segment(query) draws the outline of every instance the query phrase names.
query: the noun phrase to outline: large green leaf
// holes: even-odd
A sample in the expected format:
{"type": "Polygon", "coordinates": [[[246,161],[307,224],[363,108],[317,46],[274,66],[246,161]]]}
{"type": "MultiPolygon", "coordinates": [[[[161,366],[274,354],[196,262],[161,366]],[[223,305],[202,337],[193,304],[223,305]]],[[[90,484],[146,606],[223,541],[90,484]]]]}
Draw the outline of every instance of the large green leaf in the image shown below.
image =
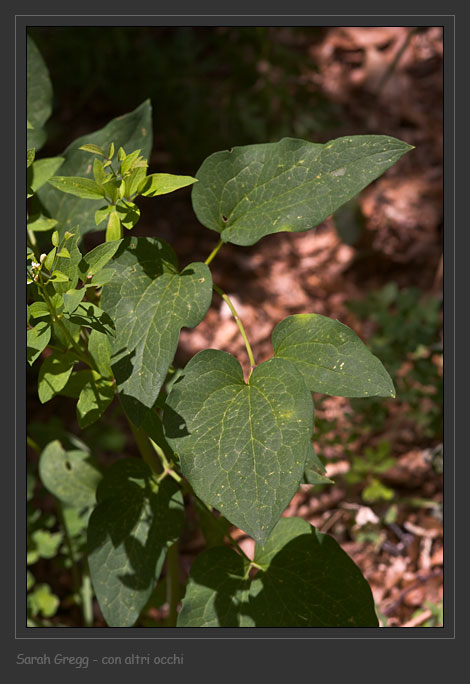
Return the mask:
{"type": "Polygon", "coordinates": [[[339,138],[325,144],[318,144],[291,138],[285,138],[276,143],[249,145],[211,154],[202,164],[196,175],[198,182],[192,188],[193,208],[200,222],[205,226],[220,233],[223,241],[241,245],[252,245],[265,235],[286,231],[302,232],[316,226],[394,164],[413,147],[397,139],[385,136],[356,136],[339,138]]]}
{"type": "Polygon", "coordinates": [[[220,511],[229,520],[260,542],[265,541],[298,487],[303,475],[305,462],[311,446],[310,442],[313,428],[313,404],[311,395],[297,369],[290,362],[274,358],[257,366],[246,385],[240,364],[234,357],[222,351],[206,350],[196,355],[187,365],[181,378],[174,384],[167,400],[164,415],[165,434],[173,450],[178,454],[183,472],[200,498],[220,511]]]}
{"type": "Polygon", "coordinates": [[[95,494],[97,486],[102,476],[98,465],[88,452],[77,450],[65,451],[58,439],[47,445],[42,452],[39,463],[39,473],[43,485],[62,502],[68,505],[76,507],[84,507],[94,505],[96,501],[95,494]]]}
{"type": "Polygon", "coordinates": [[[145,417],[146,408],[151,408],[156,400],[176,351],[180,330],[183,326],[194,327],[201,321],[209,307],[212,295],[212,279],[208,267],[201,263],[190,264],[179,273],[176,266],[176,257],[172,249],[161,240],[149,238],[125,238],[109,263],[114,269],[114,274],[110,282],[104,286],[100,304],[115,322],[116,334],[112,342],[112,366],[124,407],[130,417],[138,426],[145,417]]]}
{"type": "Polygon", "coordinates": [[[272,338],[275,357],[288,360],[295,364],[302,374],[307,385],[312,392],[349,397],[386,396],[395,396],[393,383],[389,375],[378,358],[373,355],[359,338],[350,328],[336,320],[317,314],[298,314],[286,318],[275,327],[272,338]]]}
{"type": "Polygon", "coordinates": [[[249,579],[249,562],[229,547],[215,547],[201,553],[192,565],[190,577],[178,622],[179,627],[201,626],[212,627],[378,627],[371,590],[359,569],[331,536],[320,533],[307,522],[298,518],[283,518],[277,524],[263,548],[256,545],[254,561],[260,568],[254,578],[249,579]]]}
{"type": "Polygon", "coordinates": [[[106,472],[97,492],[98,505],[91,515],[88,528],[88,558],[92,582],[100,607],[109,626],[132,626],[152,593],[161,572],[167,548],[177,540],[180,534],[184,517],[184,510],[182,496],[176,483],[168,477],[158,484],[148,466],[138,459],[124,459],[113,464],[106,472]]]}
{"type": "MultiPolygon", "coordinates": [[[[85,143],[91,143],[96,144],[106,149],[111,142],[115,142],[117,150],[120,145],[130,150],[140,148],[143,154],[147,159],[150,154],[152,143],[151,116],[151,102],[147,100],[129,114],[114,119],[102,129],[78,138],[68,146],[62,155],[66,159],[61,168],[61,176],[77,176],[92,180],[93,176],[93,160],[89,153],[78,148],[85,143]]],[[[58,220],[60,232],[70,230],[70,226],[78,224],[82,235],[87,232],[99,229],[95,224],[96,201],[84,199],[66,194],[48,184],[38,190],[38,195],[43,205],[51,216],[58,220]]]]}
{"type": "Polygon", "coordinates": [[[52,87],[47,68],[41,55],[33,40],[28,35],[27,40],[27,119],[33,127],[27,129],[27,149],[34,148],[37,150],[41,148],[45,142],[46,136],[43,126],[50,116],[52,109],[52,87]]]}

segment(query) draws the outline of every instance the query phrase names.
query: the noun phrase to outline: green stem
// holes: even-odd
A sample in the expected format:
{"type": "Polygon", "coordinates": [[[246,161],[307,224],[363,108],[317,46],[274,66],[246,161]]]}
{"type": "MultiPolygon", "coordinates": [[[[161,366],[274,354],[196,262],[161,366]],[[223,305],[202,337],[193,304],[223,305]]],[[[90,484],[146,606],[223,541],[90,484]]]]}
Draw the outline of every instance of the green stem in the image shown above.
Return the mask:
{"type": "MultiPolygon", "coordinates": [[[[139,451],[144,461],[151,469],[154,473],[160,476],[162,472],[160,464],[156,458],[150,440],[144,431],[133,424],[131,420],[127,418],[129,424],[139,451]]],[[[124,414],[127,416],[124,410],[124,414]]]]}
{"type": "Polygon", "coordinates": [[[75,557],[71,539],[63,511],[62,503],[57,498],[56,501],[58,513],[64,532],[64,535],[69,557],[71,562],[71,568],[74,592],[74,594],[80,596],[80,601],[83,619],[85,622],[81,592],[81,582],[79,569],[75,557]]]}
{"type": "Polygon", "coordinates": [[[92,603],[93,595],[90,576],[88,567],[87,565],[82,574],[81,598],[82,604],[82,610],[84,626],[89,627],[93,626],[93,605],[92,603]]]}
{"type": "Polygon", "coordinates": [[[73,338],[71,334],[64,324],[57,312],[53,303],[48,294],[45,286],[42,284],[40,285],[42,293],[50,311],[52,317],[52,321],[57,323],[61,328],[73,348],[79,359],[89,366],[92,370],[96,370],[95,366],[91,358],[84,354],[73,338]]]}
{"type": "Polygon", "coordinates": [[[240,318],[227,294],[222,291],[218,286],[214,284],[213,289],[219,294],[229,307],[234,317],[236,323],[242,336],[246,348],[250,363],[251,368],[250,375],[256,365],[251,346],[249,342],[244,328],[240,318]]]}
{"type": "Polygon", "coordinates": [[[177,542],[168,549],[167,556],[167,572],[166,577],[167,595],[167,599],[169,606],[169,613],[166,622],[166,626],[172,627],[176,627],[177,617],[177,608],[180,596],[179,577],[178,552],[178,544],[177,542]]]}
{"type": "Polygon", "coordinates": [[[211,253],[207,258],[204,263],[207,265],[209,265],[215,257],[220,249],[224,243],[222,239],[220,239],[216,246],[211,253]]]}

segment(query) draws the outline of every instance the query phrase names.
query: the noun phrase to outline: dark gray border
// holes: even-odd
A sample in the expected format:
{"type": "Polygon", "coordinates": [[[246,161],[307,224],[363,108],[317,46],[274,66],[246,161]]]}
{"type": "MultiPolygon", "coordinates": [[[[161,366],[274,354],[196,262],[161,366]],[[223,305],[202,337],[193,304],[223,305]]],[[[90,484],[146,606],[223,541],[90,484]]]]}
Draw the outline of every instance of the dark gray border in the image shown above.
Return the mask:
{"type": "MultiPolygon", "coordinates": [[[[24,121],[25,106],[24,45],[20,47],[20,35],[26,25],[152,25],[443,25],[445,29],[445,264],[444,275],[446,304],[445,309],[446,372],[445,387],[445,497],[446,503],[445,526],[445,627],[425,630],[376,629],[346,630],[289,629],[205,629],[203,635],[196,629],[174,630],[146,630],[122,629],[87,630],[83,629],[46,629],[34,630],[17,627],[16,641],[14,630],[15,618],[25,614],[24,583],[24,458],[25,412],[24,397],[25,375],[23,360],[24,331],[22,313],[17,316],[15,327],[16,337],[11,349],[8,345],[5,358],[15,357],[17,363],[16,374],[12,387],[16,383],[17,493],[17,543],[16,584],[18,599],[15,610],[13,591],[15,568],[10,569],[3,585],[9,602],[4,637],[5,653],[90,653],[91,657],[100,657],[99,653],[152,652],[162,654],[185,652],[185,663],[194,672],[194,666],[208,667],[206,643],[216,661],[221,657],[221,664],[235,663],[240,657],[237,653],[243,638],[243,652],[253,652],[252,642],[263,665],[275,663],[278,673],[279,659],[285,648],[294,651],[301,662],[315,664],[314,646],[308,646],[305,640],[322,639],[321,651],[325,654],[326,640],[342,640],[334,648],[339,652],[349,640],[354,639],[353,648],[359,652],[362,646],[358,640],[367,639],[419,640],[418,647],[424,639],[454,639],[454,521],[453,502],[455,498],[454,463],[454,377],[453,372],[454,322],[454,27],[454,18],[440,9],[433,15],[396,15],[314,16],[281,14],[275,17],[242,15],[222,16],[128,16],[120,17],[84,15],[78,16],[16,16],[18,48],[16,110],[18,121],[24,121]],[[282,647],[272,643],[282,639],[282,647]],[[214,639],[221,641],[214,650],[214,639]],[[148,631],[159,633],[149,637],[148,631]],[[227,662],[229,650],[233,655],[227,662]]],[[[23,155],[25,140],[22,124],[16,128],[17,157],[20,161],[16,167],[16,187],[18,194],[16,205],[16,288],[18,312],[23,311],[25,286],[23,277],[25,203],[22,194],[24,182],[23,155]]],[[[13,65],[15,29],[13,12],[2,26],[8,33],[1,46],[4,53],[3,64],[13,65]]],[[[8,426],[13,424],[13,402],[7,401],[3,407],[8,426]]],[[[7,77],[9,92],[15,99],[14,74],[9,71],[7,77]]],[[[8,528],[11,556],[15,548],[15,533],[8,528]]],[[[4,130],[13,130],[13,117],[9,116],[4,130]]],[[[287,657],[285,674],[292,671],[292,659],[287,657]]],[[[4,520],[12,520],[11,504],[4,514],[4,520]]],[[[32,676],[32,668],[24,668],[23,677],[32,676]]],[[[398,664],[387,659],[387,672],[398,664]]],[[[50,677],[51,669],[43,668],[45,676],[50,677]]],[[[58,670],[69,676],[70,669],[58,670]]],[[[153,677],[162,671],[152,669],[153,677]]],[[[14,210],[9,225],[14,224],[14,210]]],[[[38,670],[35,666],[33,676],[37,676],[38,670]]],[[[365,675],[362,662],[361,678],[365,675]]],[[[14,489],[7,484],[7,492],[14,489]]]]}

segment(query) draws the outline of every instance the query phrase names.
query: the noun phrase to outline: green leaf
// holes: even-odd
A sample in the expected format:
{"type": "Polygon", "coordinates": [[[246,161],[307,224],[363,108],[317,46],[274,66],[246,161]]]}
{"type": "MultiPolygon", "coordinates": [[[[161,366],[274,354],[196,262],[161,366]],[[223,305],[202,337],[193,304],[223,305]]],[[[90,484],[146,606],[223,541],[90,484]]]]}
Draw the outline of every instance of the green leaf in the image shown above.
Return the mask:
{"type": "Polygon", "coordinates": [[[51,329],[49,323],[40,321],[34,328],[27,330],[27,360],[31,366],[45,348],[49,342],[51,335],[51,329]]]}
{"type": "Polygon", "coordinates": [[[248,578],[249,563],[229,547],[215,547],[201,553],[193,563],[182,609],[178,618],[177,627],[378,627],[371,590],[358,567],[331,536],[320,533],[307,522],[298,518],[283,518],[277,524],[264,547],[255,546],[254,562],[261,567],[253,579],[248,578]]]}
{"type": "Polygon", "coordinates": [[[43,583],[36,586],[33,592],[27,597],[28,607],[29,611],[33,617],[40,613],[44,617],[52,617],[56,612],[60,604],[59,598],[54,594],[53,594],[49,585],[44,583],[43,583]]]}
{"type": "Polygon", "coordinates": [[[93,175],[96,182],[100,185],[104,184],[109,180],[109,176],[106,172],[103,162],[99,159],[95,158],[93,162],[93,175]]]}
{"type": "Polygon", "coordinates": [[[47,68],[41,55],[33,40],[27,35],[27,118],[32,128],[28,128],[27,135],[27,147],[39,150],[43,145],[46,138],[46,134],[43,128],[52,111],[52,87],[47,68]]]}
{"type": "Polygon", "coordinates": [[[55,353],[45,359],[39,371],[38,384],[38,395],[41,403],[45,403],[51,399],[64,388],[72,372],[74,364],[77,359],[72,353],[63,352],[59,355],[55,353]]]}
{"type": "Polygon", "coordinates": [[[54,270],[54,271],[51,275],[50,282],[68,283],[69,279],[67,275],[58,270],[54,270]]]}
{"type": "Polygon", "coordinates": [[[44,529],[37,529],[32,533],[31,537],[39,557],[48,559],[53,558],[56,556],[63,537],[62,532],[58,532],[52,533],[44,529]]]}
{"type": "Polygon", "coordinates": [[[56,172],[62,165],[64,161],[64,157],[54,157],[50,158],[45,158],[34,161],[29,171],[28,178],[28,184],[34,193],[35,193],[49,180],[53,177],[56,172]]]}
{"type": "Polygon", "coordinates": [[[336,320],[317,314],[296,314],[285,319],[274,328],[272,339],[275,357],[286,359],[294,363],[302,374],[309,389],[313,392],[349,397],[381,396],[394,397],[395,393],[393,383],[389,375],[378,358],[373,355],[359,338],[350,328],[336,320]]]}
{"type": "Polygon", "coordinates": [[[179,457],[182,470],[197,495],[207,504],[214,506],[231,522],[260,542],[266,539],[295,493],[302,479],[307,454],[310,450],[314,411],[311,394],[294,365],[281,359],[273,358],[256,366],[247,385],[244,381],[242,369],[236,358],[222,351],[206,350],[197,354],[187,365],[181,378],[174,384],[166,401],[163,420],[166,438],[179,457]]]}
{"type": "Polygon", "coordinates": [[[162,173],[149,174],[142,183],[138,191],[140,195],[151,197],[169,193],[181,188],[191,185],[197,182],[197,179],[189,176],[184,176],[162,173]]]}
{"type": "Polygon", "coordinates": [[[80,238],[80,234],[76,226],[73,233],[70,233],[66,243],[69,256],[63,256],[59,253],[57,256],[56,264],[56,268],[69,278],[69,282],[58,283],[53,286],[58,293],[64,293],[71,289],[75,288],[78,282],[78,266],[82,259],[81,253],[78,247],[78,242],[80,238]]]}
{"type": "Polygon", "coordinates": [[[101,377],[99,373],[90,369],[84,369],[86,370],[77,371],[72,374],[64,388],[61,390],[60,394],[71,398],[78,399],[83,388],[88,384],[98,381],[101,377]]]}
{"type": "Polygon", "coordinates": [[[92,582],[100,607],[108,625],[112,627],[133,625],[150,597],[160,575],[167,550],[179,537],[184,517],[184,512],[182,496],[176,483],[167,477],[158,485],[149,467],[138,459],[124,459],[113,464],[106,472],[97,492],[98,505],[91,515],[88,530],[88,558],[92,582]]]}
{"type": "Polygon", "coordinates": [[[106,237],[105,235],[106,242],[111,242],[118,241],[121,237],[121,225],[119,215],[117,211],[112,211],[109,216],[106,231],[106,237]]]}
{"type": "Polygon", "coordinates": [[[112,258],[118,249],[121,243],[121,239],[114,241],[106,242],[99,245],[83,256],[83,257],[79,265],[80,277],[83,282],[85,282],[99,272],[112,258]]]}
{"type": "Polygon", "coordinates": [[[105,157],[106,157],[106,154],[102,148],[97,145],[93,144],[83,144],[85,145],[81,145],[78,149],[85,151],[105,157]]]}
{"type": "Polygon", "coordinates": [[[69,176],[55,176],[49,179],[49,184],[63,192],[71,194],[83,199],[87,199],[102,200],[104,196],[104,190],[95,181],[86,178],[69,176]]]}
{"type": "Polygon", "coordinates": [[[71,289],[63,294],[64,305],[64,309],[65,313],[69,314],[73,313],[81,302],[86,292],[87,291],[83,288],[80,290],[71,289]]]}
{"type": "Polygon", "coordinates": [[[108,205],[100,209],[95,212],[95,223],[97,227],[100,223],[101,223],[107,218],[109,214],[115,210],[113,205],[108,205]]]}
{"type": "Polygon", "coordinates": [[[81,391],[79,397],[77,404],[77,418],[80,429],[84,429],[98,420],[112,401],[114,397],[114,386],[111,381],[101,377],[95,379],[93,376],[85,385],[81,391]]]}
{"type": "Polygon", "coordinates": [[[124,200],[120,200],[117,204],[117,210],[121,224],[128,230],[132,229],[136,224],[140,217],[140,209],[135,204],[131,202],[127,202],[124,200]]]}
{"type": "Polygon", "coordinates": [[[201,263],[189,264],[180,274],[176,267],[176,257],[172,249],[163,241],[152,238],[125,238],[109,264],[115,269],[114,277],[103,288],[101,305],[114,321],[116,326],[116,335],[112,343],[112,367],[124,407],[130,417],[138,426],[146,413],[141,406],[151,408],[155,403],[177,348],[180,329],[184,326],[193,328],[201,321],[208,309],[212,298],[212,279],[208,267],[201,263]]]}
{"type": "Polygon", "coordinates": [[[303,480],[305,484],[315,485],[332,484],[334,482],[325,475],[326,470],[323,464],[317,455],[312,445],[306,460],[303,480]]]}
{"type": "Polygon", "coordinates": [[[39,318],[50,317],[50,311],[48,306],[45,302],[41,301],[37,301],[28,306],[28,312],[31,317],[35,318],[39,318]]]}
{"type": "Polygon", "coordinates": [[[125,178],[126,192],[125,196],[131,199],[133,195],[138,192],[139,187],[142,185],[147,173],[147,167],[138,167],[131,172],[129,176],[125,178]]]}
{"type": "Polygon", "coordinates": [[[88,342],[88,351],[92,357],[99,372],[103,377],[112,378],[111,359],[111,345],[108,336],[96,330],[92,330],[88,342]]]}
{"type": "Polygon", "coordinates": [[[39,461],[39,474],[42,482],[46,489],[64,503],[78,508],[92,506],[96,503],[95,491],[102,477],[98,465],[88,452],[77,450],[65,451],[58,439],[47,445],[42,452],[39,461]]]}
{"type": "Polygon", "coordinates": [[[109,335],[114,335],[114,324],[108,314],[94,304],[82,301],[71,314],[68,314],[67,318],[71,323],[82,326],[90,327],[102,333],[109,335]]]}
{"type": "Polygon", "coordinates": [[[34,232],[43,232],[48,231],[52,229],[57,225],[57,221],[53,219],[48,218],[41,215],[35,214],[37,215],[27,217],[27,228],[34,232]]]}
{"type": "Polygon", "coordinates": [[[197,217],[204,226],[221,234],[222,241],[242,245],[252,245],[265,235],[286,231],[303,232],[316,226],[394,164],[412,147],[397,139],[385,136],[356,136],[339,138],[325,144],[317,144],[302,140],[285,138],[276,143],[249,145],[213,154],[204,161],[196,175],[199,181],[192,190],[193,207],[197,217]]]}
{"type": "MultiPolygon", "coordinates": [[[[60,171],[65,176],[81,176],[91,178],[93,166],[89,157],[78,148],[84,144],[96,144],[105,150],[111,141],[115,141],[117,145],[126,145],[131,149],[140,148],[147,159],[150,154],[152,144],[151,121],[151,106],[148,100],[132,112],[124,116],[114,119],[102,129],[90,134],[80,137],[69,145],[62,155],[66,159],[60,171]]],[[[48,184],[39,190],[38,195],[48,214],[57,219],[62,231],[69,230],[71,226],[78,224],[82,235],[87,232],[97,230],[94,220],[97,205],[91,200],[85,200],[66,195],[48,184]]]]}
{"type": "Polygon", "coordinates": [[[27,168],[29,168],[32,164],[34,160],[35,156],[35,150],[34,148],[32,149],[28,149],[27,152],[27,168]]]}

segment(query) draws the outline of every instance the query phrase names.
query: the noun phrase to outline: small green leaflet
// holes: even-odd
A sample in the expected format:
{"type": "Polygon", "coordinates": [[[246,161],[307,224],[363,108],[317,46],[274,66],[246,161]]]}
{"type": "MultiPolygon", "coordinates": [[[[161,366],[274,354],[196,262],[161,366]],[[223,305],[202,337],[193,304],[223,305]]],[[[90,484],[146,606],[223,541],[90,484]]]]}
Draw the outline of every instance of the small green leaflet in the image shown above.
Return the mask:
{"type": "Polygon", "coordinates": [[[97,374],[93,373],[91,379],[85,384],[80,393],[77,404],[77,418],[80,429],[84,429],[98,420],[114,398],[114,384],[109,380],[100,376],[96,377],[97,374]]]}
{"type": "Polygon", "coordinates": [[[112,258],[121,244],[121,240],[110,242],[106,242],[99,245],[83,256],[79,266],[80,277],[83,282],[85,282],[99,272],[112,258]]]}
{"type": "Polygon", "coordinates": [[[170,478],[165,478],[159,485],[146,464],[137,459],[124,459],[113,464],[106,472],[97,492],[98,505],[91,515],[88,528],[88,558],[92,582],[100,607],[108,625],[112,627],[132,626],[149,599],[160,575],[168,547],[179,538],[184,518],[183,498],[177,484],[170,478]]]}
{"type": "Polygon", "coordinates": [[[333,481],[326,476],[326,471],[325,467],[315,452],[313,445],[311,445],[311,448],[308,453],[305,466],[303,482],[306,484],[316,485],[333,484],[333,481]]]}
{"type": "Polygon", "coordinates": [[[199,497],[207,504],[214,506],[231,522],[260,542],[264,542],[295,493],[301,481],[313,431],[313,404],[311,394],[293,363],[273,358],[257,366],[251,376],[249,383],[245,383],[241,366],[232,355],[216,350],[205,350],[193,357],[184,369],[184,373],[173,386],[166,402],[163,419],[166,438],[173,450],[179,455],[182,471],[199,497]]]}
{"type": "Polygon", "coordinates": [[[72,372],[74,364],[77,360],[74,354],[69,352],[63,352],[59,354],[54,353],[45,359],[40,368],[38,380],[38,395],[41,403],[45,403],[51,399],[65,387],[72,372]]]}
{"type": "Polygon", "coordinates": [[[294,363],[303,376],[308,388],[313,392],[349,397],[383,396],[395,397],[393,382],[378,358],[373,355],[354,332],[350,328],[336,320],[317,314],[297,314],[286,318],[275,327],[272,336],[272,340],[275,357],[285,359],[294,363]]]}
{"type": "Polygon", "coordinates": [[[219,233],[223,241],[241,245],[252,245],[265,235],[286,231],[303,232],[316,226],[393,165],[413,147],[397,139],[385,136],[355,136],[339,138],[325,144],[318,144],[291,138],[284,138],[278,142],[237,147],[213,154],[204,161],[196,175],[198,182],[192,189],[193,208],[199,221],[206,227],[219,233]]]}
{"type": "Polygon", "coordinates": [[[144,196],[152,197],[169,193],[181,188],[188,186],[197,182],[197,179],[189,176],[184,176],[162,173],[149,174],[139,187],[138,193],[144,196]]]}
{"type": "Polygon", "coordinates": [[[65,451],[58,439],[47,445],[41,453],[39,464],[39,473],[43,485],[63,503],[77,508],[95,505],[96,501],[95,493],[102,476],[98,465],[88,452],[77,450],[65,451]]]}
{"type": "Polygon", "coordinates": [[[51,329],[48,322],[41,321],[32,328],[27,330],[27,360],[31,366],[45,348],[49,342],[51,335],[51,329]]]}
{"type": "Polygon", "coordinates": [[[49,179],[49,184],[55,188],[63,192],[71,194],[83,199],[103,200],[104,192],[102,188],[94,181],[90,179],[80,177],[64,176],[54,176],[49,179]]]}
{"type": "Polygon", "coordinates": [[[281,518],[263,547],[255,546],[254,562],[261,568],[253,578],[249,578],[249,562],[230,548],[219,546],[202,552],[193,563],[177,626],[186,627],[378,627],[371,590],[358,567],[331,536],[320,533],[307,522],[299,518],[281,518]]]}
{"type": "Polygon", "coordinates": [[[152,238],[125,238],[107,266],[114,267],[114,275],[103,288],[101,306],[116,323],[116,335],[112,342],[112,366],[123,405],[131,420],[138,426],[144,418],[147,409],[152,407],[157,398],[177,348],[180,330],[183,326],[194,327],[200,322],[208,310],[212,296],[212,279],[208,267],[201,263],[190,264],[180,273],[176,266],[176,257],[172,249],[163,241],[152,238]]]}

